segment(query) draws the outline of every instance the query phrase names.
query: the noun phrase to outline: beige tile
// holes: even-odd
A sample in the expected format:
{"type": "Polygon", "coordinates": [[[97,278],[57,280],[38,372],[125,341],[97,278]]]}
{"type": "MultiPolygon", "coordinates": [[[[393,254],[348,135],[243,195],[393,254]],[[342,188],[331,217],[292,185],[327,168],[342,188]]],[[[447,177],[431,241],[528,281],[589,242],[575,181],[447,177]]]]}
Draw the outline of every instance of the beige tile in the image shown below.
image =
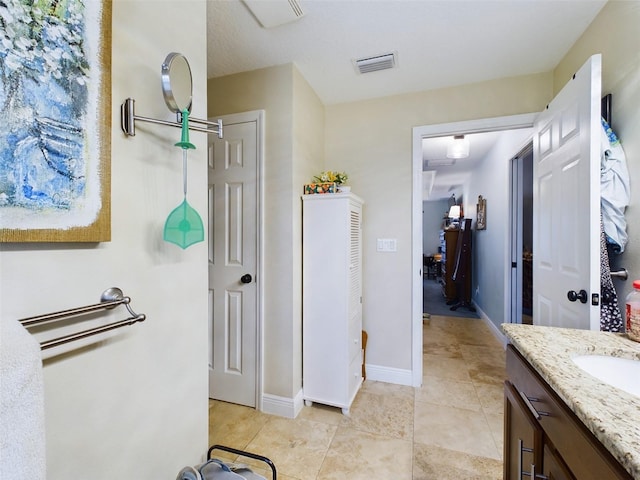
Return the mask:
{"type": "Polygon", "coordinates": [[[378,395],[412,398],[414,394],[413,388],[408,386],[375,381],[368,380],[363,383],[360,391],[378,395]]]}
{"type": "Polygon", "coordinates": [[[492,384],[498,386],[503,385],[506,377],[506,371],[505,367],[497,367],[490,363],[486,363],[479,361],[475,362],[467,362],[467,372],[470,379],[476,384],[492,384]]]}
{"type": "Polygon", "coordinates": [[[340,427],[336,433],[316,480],[362,480],[381,479],[410,480],[412,476],[412,445],[410,441],[402,440],[340,427]]]}
{"type": "Polygon", "coordinates": [[[492,365],[497,368],[504,368],[506,363],[506,355],[501,346],[488,346],[486,343],[481,345],[465,345],[461,350],[463,358],[468,361],[473,362],[479,362],[492,365]]]}
{"type": "Polygon", "coordinates": [[[489,427],[494,439],[498,452],[504,452],[504,416],[501,414],[495,414],[485,413],[489,427]]]}
{"type": "MultiPolygon", "coordinates": [[[[272,416],[248,446],[247,450],[263,455],[271,459],[280,473],[301,480],[315,480],[337,427],[333,425],[301,419],[295,420],[272,416]]],[[[255,461],[250,463],[255,466],[255,461]]]]}
{"type": "Polygon", "coordinates": [[[344,416],[340,408],[325,405],[317,403],[314,403],[310,406],[304,406],[297,418],[312,421],[329,424],[330,425],[339,425],[343,420],[344,416]]]}
{"type": "Polygon", "coordinates": [[[405,387],[401,389],[395,388],[389,390],[389,394],[384,394],[382,385],[360,390],[351,408],[349,415],[343,418],[341,426],[364,432],[372,433],[394,438],[411,440],[413,436],[413,424],[414,398],[412,390],[405,387]]]}
{"type": "Polygon", "coordinates": [[[415,400],[421,402],[427,402],[435,404],[456,407],[476,411],[481,411],[481,403],[473,383],[446,379],[432,376],[424,376],[422,387],[415,389],[415,400]]]}
{"type": "Polygon", "coordinates": [[[271,417],[252,408],[224,402],[210,400],[209,405],[209,445],[220,444],[238,449],[244,449],[271,417]]]}
{"type": "Polygon", "coordinates": [[[412,480],[502,480],[503,470],[503,465],[501,461],[454,451],[431,445],[424,445],[416,443],[414,447],[413,474],[412,480]]]}
{"type": "Polygon", "coordinates": [[[504,383],[497,384],[493,383],[475,383],[475,388],[484,413],[497,414],[502,414],[504,410],[504,383]]]}
{"type": "MultiPolygon", "coordinates": [[[[504,349],[482,320],[433,316],[424,325],[424,369],[423,386],[418,389],[368,380],[364,384],[351,408],[350,416],[345,418],[340,409],[317,404],[303,408],[297,419],[292,420],[263,414],[252,409],[222,402],[210,402],[210,443],[219,443],[265,455],[275,462],[280,480],[382,479],[447,480],[475,479],[488,480],[502,478],[504,349]]],[[[252,465],[252,469],[271,480],[271,473],[262,463],[244,458],[238,460],[252,465]]],[[[225,459],[233,461],[238,458],[231,455],[225,459]]]]}
{"type": "Polygon", "coordinates": [[[452,334],[451,338],[435,337],[423,337],[423,343],[424,351],[432,355],[438,355],[453,358],[463,358],[459,345],[452,334]]]}
{"type": "Polygon", "coordinates": [[[470,381],[471,379],[468,372],[466,361],[461,358],[449,358],[437,355],[427,353],[423,355],[423,376],[431,376],[460,381],[470,381]]]}
{"type": "Polygon", "coordinates": [[[414,441],[427,445],[434,445],[449,449],[474,455],[497,459],[502,458],[499,454],[484,413],[423,402],[415,402],[414,441]]]}

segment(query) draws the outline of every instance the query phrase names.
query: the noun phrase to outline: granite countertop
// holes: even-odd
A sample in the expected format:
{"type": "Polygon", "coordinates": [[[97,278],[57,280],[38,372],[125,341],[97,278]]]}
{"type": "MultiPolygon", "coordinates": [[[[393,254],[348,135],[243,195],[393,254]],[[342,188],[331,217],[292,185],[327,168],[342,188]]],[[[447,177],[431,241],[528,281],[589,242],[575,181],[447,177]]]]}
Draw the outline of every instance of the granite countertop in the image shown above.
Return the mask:
{"type": "Polygon", "coordinates": [[[604,383],[580,369],[570,358],[587,354],[604,355],[640,360],[640,343],[629,340],[624,334],[563,328],[512,324],[503,324],[502,329],[510,341],[575,414],[634,478],[640,479],[640,398],[604,383]]]}

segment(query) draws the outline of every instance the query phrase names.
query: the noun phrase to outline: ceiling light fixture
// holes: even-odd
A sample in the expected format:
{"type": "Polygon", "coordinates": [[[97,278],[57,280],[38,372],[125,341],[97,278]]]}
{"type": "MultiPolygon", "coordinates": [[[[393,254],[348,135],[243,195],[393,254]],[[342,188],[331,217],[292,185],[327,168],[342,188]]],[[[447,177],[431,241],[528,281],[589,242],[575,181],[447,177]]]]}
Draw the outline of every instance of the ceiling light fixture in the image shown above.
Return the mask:
{"type": "Polygon", "coordinates": [[[452,141],[447,148],[447,152],[446,157],[455,159],[466,158],[469,156],[469,142],[464,135],[455,135],[452,141]]]}
{"type": "Polygon", "coordinates": [[[453,205],[452,207],[451,205],[448,215],[448,217],[452,219],[457,220],[460,218],[461,214],[461,207],[458,205],[453,205]]]}

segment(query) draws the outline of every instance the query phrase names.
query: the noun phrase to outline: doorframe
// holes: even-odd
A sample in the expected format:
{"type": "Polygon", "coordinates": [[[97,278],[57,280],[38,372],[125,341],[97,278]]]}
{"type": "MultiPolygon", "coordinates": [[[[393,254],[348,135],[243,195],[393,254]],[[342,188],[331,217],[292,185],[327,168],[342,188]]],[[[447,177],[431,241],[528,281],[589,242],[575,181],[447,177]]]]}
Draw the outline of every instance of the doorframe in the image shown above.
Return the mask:
{"type": "Polygon", "coordinates": [[[505,130],[523,128],[532,128],[539,112],[523,114],[447,123],[418,126],[412,128],[412,238],[411,242],[412,248],[412,384],[416,388],[422,385],[423,333],[422,311],[423,307],[422,278],[421,272],[422,266],[422,208],[423,194],[422,173],[423,169],[422,146],[422,138],[505,130]]]}
{"type": "MultiPolygon", "coordinates": [[[[265,131],[265,110],[254,110],[243,112],[212,116],[208,120],[216,122],[221,118],[225,119],[228,124],[256,122],[256,144],[257,148],[256,183],[256,270],[255,274],[256,284],[256,381],[255,389],[256,397],[256,410],[263,411],[264,396],[263,392],[264,376],[264,284],[264,249],[265,227],[264,216],[265,194],[264,181],[265,131]]],[[[222,129],[224,139],[224,123],[222,129]]]]}
{"type": "Polygon", "coordinates": [[[510,206],[510,260],[511,264],[510,275],[510,296],[509,315],[508,319],[509,323],[522,323],[523,262],[521,261],[523,248],[523,223],[517,219],[522,219],[523,205],[523,157],[519,152],[509,162],[511,173],[510,177],[511,181],[511,186],[509,196],[510,206]]]}

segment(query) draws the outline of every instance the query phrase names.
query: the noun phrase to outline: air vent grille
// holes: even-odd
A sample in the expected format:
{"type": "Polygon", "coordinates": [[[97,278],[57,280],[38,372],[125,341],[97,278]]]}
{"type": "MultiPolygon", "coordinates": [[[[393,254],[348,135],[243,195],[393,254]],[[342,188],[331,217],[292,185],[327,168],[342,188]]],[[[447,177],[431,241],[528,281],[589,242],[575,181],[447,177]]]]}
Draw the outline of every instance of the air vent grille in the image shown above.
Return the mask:
{"type": "Polygon", "coordinates": [[[297,0],[274,0],[270,1],[258,0],[242,0],[262,27],[267,28],[271,28],[295,21],[303,17],[304,13],[297,0]]]}
{"type": "Polygon", "coordinates": [[[443,159],[427,159],[426,163],[428,167],[447,166],[451,166],[455,164],[456,160],[452,158],[445,158],[443,159]]]}
{"type": "Polygon", "coordinates": [[[358,72],[361,74],[388,69],[395,68],[397,61],[397,56],[395,52],[389,53],[363,58],[354,60],[353,62],[358,72]]]}
{"type": "Polygon", "coordinates": [[[301,17],[304,16],[304,13],[298,2],[295,0],[288,0],[289,3],[292,10],[297,17],[301,17]]]}

